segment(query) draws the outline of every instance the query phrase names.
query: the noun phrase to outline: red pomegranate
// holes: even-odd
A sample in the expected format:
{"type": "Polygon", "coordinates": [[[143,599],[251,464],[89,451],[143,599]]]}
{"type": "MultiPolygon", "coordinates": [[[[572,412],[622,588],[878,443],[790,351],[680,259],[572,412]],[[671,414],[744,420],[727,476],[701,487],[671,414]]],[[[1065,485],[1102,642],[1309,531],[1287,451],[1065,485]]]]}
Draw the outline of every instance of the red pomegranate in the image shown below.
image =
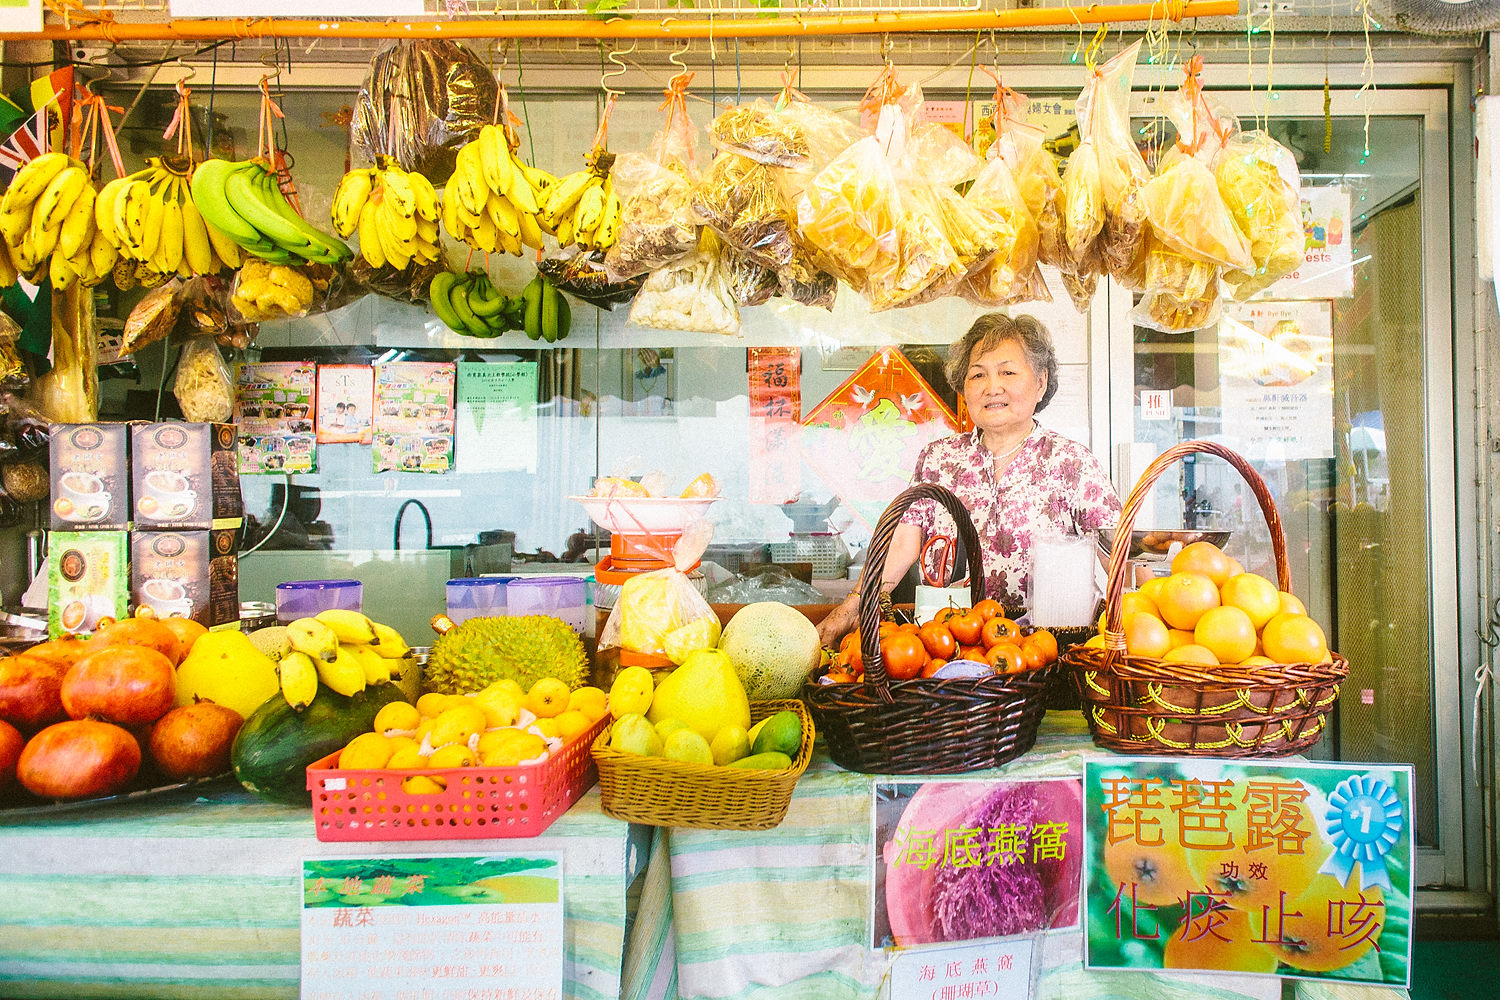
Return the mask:
{"type": "Polygon", "coordinates": [[[175,673],[172,662],[162,653],[144,646],[120,645],[100,648],[80,659],[64,676],[61,691],[62,704],[72,719],[93,717],[125,726],[154,722],[172,708],[175,702],[175,673]]]}
{"type": "Polygon", "coordinates": [[[6,722],[0,720],[0,792],[4,791],[16,778],[17,763],[26,741],[18,729],[6,722]]]}
{"type": "Polygon", "coordinates": [[[49,799],[78,799],[114,794],[135,778],[141,762],[141,750],[135,739],[118,725],[91,720],[69,720],[46,727],[29,740],[21,752],[17,767],[17,777],[22,786],[35,795],[49,799]]]}
{"type": "Polygon", "coordinates": [[[152,727],[148,742],[149,755],[164,775],[179,780],[224,774],[230,770],[230,750],[244,719],[234,710],[209,701],[199,701],[192,704],[177,707],[166,713],[152,727]]]}
{"type": "Polygon", "coordinates": [[[0,718],[24,730],[33,731],[67,717],[61,699],[62,681],[71,664],[33,656],[28,652],[0,659],[0,718]]]}
{"type": "Polygon", "coordinates": [[[118,620],[99,631],[90,642],[92,646],[107,645],[141,646],[155,650],[168,658],[174,667],[181,662],[187,650],[175,630],[153,618],[133,617],[118,620]]]}

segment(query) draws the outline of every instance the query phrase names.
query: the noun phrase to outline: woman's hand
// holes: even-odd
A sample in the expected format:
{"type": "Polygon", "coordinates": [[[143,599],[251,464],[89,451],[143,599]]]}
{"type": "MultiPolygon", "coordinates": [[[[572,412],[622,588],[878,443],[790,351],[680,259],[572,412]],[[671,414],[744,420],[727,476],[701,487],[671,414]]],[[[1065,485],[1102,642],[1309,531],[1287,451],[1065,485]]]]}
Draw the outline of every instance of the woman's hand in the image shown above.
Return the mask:
{"type": "Polygon", "coordinates": [[[841,639],[857,625],[859,596],[857,588],[842,602],[833,608],[821,621],[817,627],[820,645],[836,649],[841,639]]]}

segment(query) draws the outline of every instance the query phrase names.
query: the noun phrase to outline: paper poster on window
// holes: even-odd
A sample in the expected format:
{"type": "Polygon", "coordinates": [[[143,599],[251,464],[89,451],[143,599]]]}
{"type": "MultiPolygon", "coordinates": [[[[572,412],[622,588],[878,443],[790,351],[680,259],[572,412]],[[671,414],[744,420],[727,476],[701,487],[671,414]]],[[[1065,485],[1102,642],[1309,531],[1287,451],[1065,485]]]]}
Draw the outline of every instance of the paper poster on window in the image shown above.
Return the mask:
{"type": "Polygon", "coordinates": [[[1083,835],[1081,783],[1076,777],[1032,780],[875,781],[875,843],[872,948],[904,947],[1012,936],[1079,924],[1083,835]]]}
{"type": "Polygon", "coordinates": [[[373,435],[373,398],[374,368],[368,365],[320,365],[317,372],[317,406],[316,433],[318,443],[344,443],[371,444],[373,435]]]}
{"type": "Polygon", "coordinates": [[[1272,300],[1345,298],[1353,295],[1353,253],[1351,223],[1352,202],[1349,188],[1335,185],[1301,188],[1301,207],[1305,252],[1303,265],[1271,286],[1259,298],[1272,300]]]}
{"type": "Polygon", "coordinates": [[[392,362],[375,366],[373,449],[373,471],[398,471],[432,473],[447,473],[453,466],[455,368],[454,362],[392,362]]]}
{"type": "Polygon", "coordinates": [[[511,471],[536,472],[538,457],[537,414],[538,366],[534,361],[477,363],[459,362],[457,367],[456,432],[456,463],[465,473],[511,471]]]}
{"type": "Polygon", "coordinates": [[[784,503],[797,498],[801,487],[800,438],[801,394],[800,348],[761,347],[748,349],[747,361],[750,428],[749,468],[750,474],[749,500],[754,503],[784,503]]]}
{"type": "Polygon", "coordinates": [[[0,31],[38,33],[43,30],[43,8],[41,0],[0,0],[0,31]]]}
{"type": "Polygon", "coordinates": [[[313,411],[316,389],[316,366],[310,362],[241,363],[237,368],[234,416],[239,435],[240,474],[296,473],[317,471],[313,411]]]}
{"type": "Polygon", "coordinates": [[[1297,461],[1330,458],[1334,455],[1331,303],[1324,301],[1257,302],[1226,308],[1218,330],[1222,428],[1221,435],[1227,444],[1254,462],[1297,461]]]}
{"type": "Polygon", "coordinates": [[[509,997],[562,998],[564,951],[562,858],[554,852],[515,854],[362,858],[308,858],[302,862],[301,907],[301,1000],[407,1000],[466,1000],[509,997]]]}
{"type": "Polygon", "coordinates": [[[1086,758],[1084,766],[1086,966],[1093,969],[1198,970],[1337,980],[1403,987],[1410,983],[1414,859],[1411,812],[1413,768],[1409,765],[1248,762],[1201,758],[1086,758]]]}

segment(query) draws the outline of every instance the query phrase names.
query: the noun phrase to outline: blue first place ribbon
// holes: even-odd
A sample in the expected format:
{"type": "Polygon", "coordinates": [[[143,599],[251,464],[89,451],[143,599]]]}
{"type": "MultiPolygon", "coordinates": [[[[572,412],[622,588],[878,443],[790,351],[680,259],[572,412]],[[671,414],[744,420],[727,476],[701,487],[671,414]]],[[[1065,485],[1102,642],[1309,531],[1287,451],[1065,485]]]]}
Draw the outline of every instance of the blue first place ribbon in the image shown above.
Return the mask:
{"type": "Polygon", "coordinates": [[[1343,885],[1348,883],[1355,861],[1360,863],[1360,891],[1376,884],[1387,891],[1392,889],[1384,858],[1396,843],[1404,824],[1404,811],[1397,793],[1384,781],[1365,774],[1346,778],[1330,793],[1326,816],[1329,826],[1328,832],[1334,851],[1318,870],[1320,874],[1330,874],[1343,885]]]}

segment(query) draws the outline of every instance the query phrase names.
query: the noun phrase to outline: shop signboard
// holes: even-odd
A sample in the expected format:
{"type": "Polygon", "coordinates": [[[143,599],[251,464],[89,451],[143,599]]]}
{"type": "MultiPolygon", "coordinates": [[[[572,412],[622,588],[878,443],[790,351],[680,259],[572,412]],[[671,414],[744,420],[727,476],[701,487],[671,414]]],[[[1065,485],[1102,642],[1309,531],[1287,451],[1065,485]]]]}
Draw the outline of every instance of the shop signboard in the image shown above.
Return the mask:
{"type": "Polygon", "coordinates": [[[1349,188],[1340,185],[1302,187],[1300,198],[1305,251],[1302,266],[1276,282],[1258,297],[1271,300],[1344,298],[1353,296],[1353,253],[1351,223],[1352,201],[1349,188]]]}
{"type": "Polygon", "coordinates": [[[234,420],[239,432],[239,464],[241,474],[282,474],[313,472],[317,469],[314,424],[314,406],[317,382],[316,367],[311,362],[242,363],[237,369],[234,420]]]}
{"type": "Polygon", "coordinates": [[[39,33],[43,30],[42,0],[0,0],[0,31],[11,32],[28,32],[39,33]]]}
{"type": "Polygon", "coordinates": [[[1292,301],[1288,302],[1253,302],[1226,310],[1218,331],[1223,442],[1253,462],[1314,460],[1334,457],[1331,302],[1323,301],[1292,301]]]}
{"type": "Polygon", "coordinates": [[[394,362],[376,365],[373,438],[374,472],[391,471],[446,473],[453,467],[455,362],[394,362]]]}
{"type": "MultiPolygon", "coordinates": [[[[874,784],[874,860],[872,908],[872,946],[900,948],[995,939],[1078,926],[1083,842],[1082,789],[1078,777],[1025,780],[969,779],[930,781],[877,780],[874,784]]],[[[964,965],[966,976],[974,964],[964,965]]]]}
{"type": "Polygon", "coordinates": [[[872,525],[890,500],[907,486],[919,453],[926,444],[960,430],[958,419],[900,350],[889,348],[880,350],[815,407],[802,421],[803,459],[838,497],[872,525]]]}
{"type": "Polygon", "coordinates": [[[1410,983],[1414,856],[1410,810],[1412,766],[1181,758],[1096,757],[1084,761],[1085,960],[1090,969],[1226,971],[1404,987],[1410,983]]]}
{"type": "Polygon", "coordinates": [[[465,472],[523,471],[529,474],[536,473],[538,458],[537,418],[538,365],[534,361],[483,363],[459,362],[457,366],[456,411],[456,452],[465,472]]]}
{"type": "Polygon", "coordinates": [[[431,1000],[467,1000],[474,997],[561,1000],[563,980],[563,892],[561,855],[539,852],[522,855],[503,855],[304,859],[302,866],[301,949],[301,1000],[400,1000],[412,996],[431,1000]]]}
{"type": "MultiPolygon", "coordinates": [[[[296,8],[298,17],[319,18],[353,17],[420,18],[426,13],[424,0],[303,0],[296,8]]],[[[219,18],[288,17],[288,7],[285,0],[170,0],[169,11],[172,18],[219,18]]]]}

